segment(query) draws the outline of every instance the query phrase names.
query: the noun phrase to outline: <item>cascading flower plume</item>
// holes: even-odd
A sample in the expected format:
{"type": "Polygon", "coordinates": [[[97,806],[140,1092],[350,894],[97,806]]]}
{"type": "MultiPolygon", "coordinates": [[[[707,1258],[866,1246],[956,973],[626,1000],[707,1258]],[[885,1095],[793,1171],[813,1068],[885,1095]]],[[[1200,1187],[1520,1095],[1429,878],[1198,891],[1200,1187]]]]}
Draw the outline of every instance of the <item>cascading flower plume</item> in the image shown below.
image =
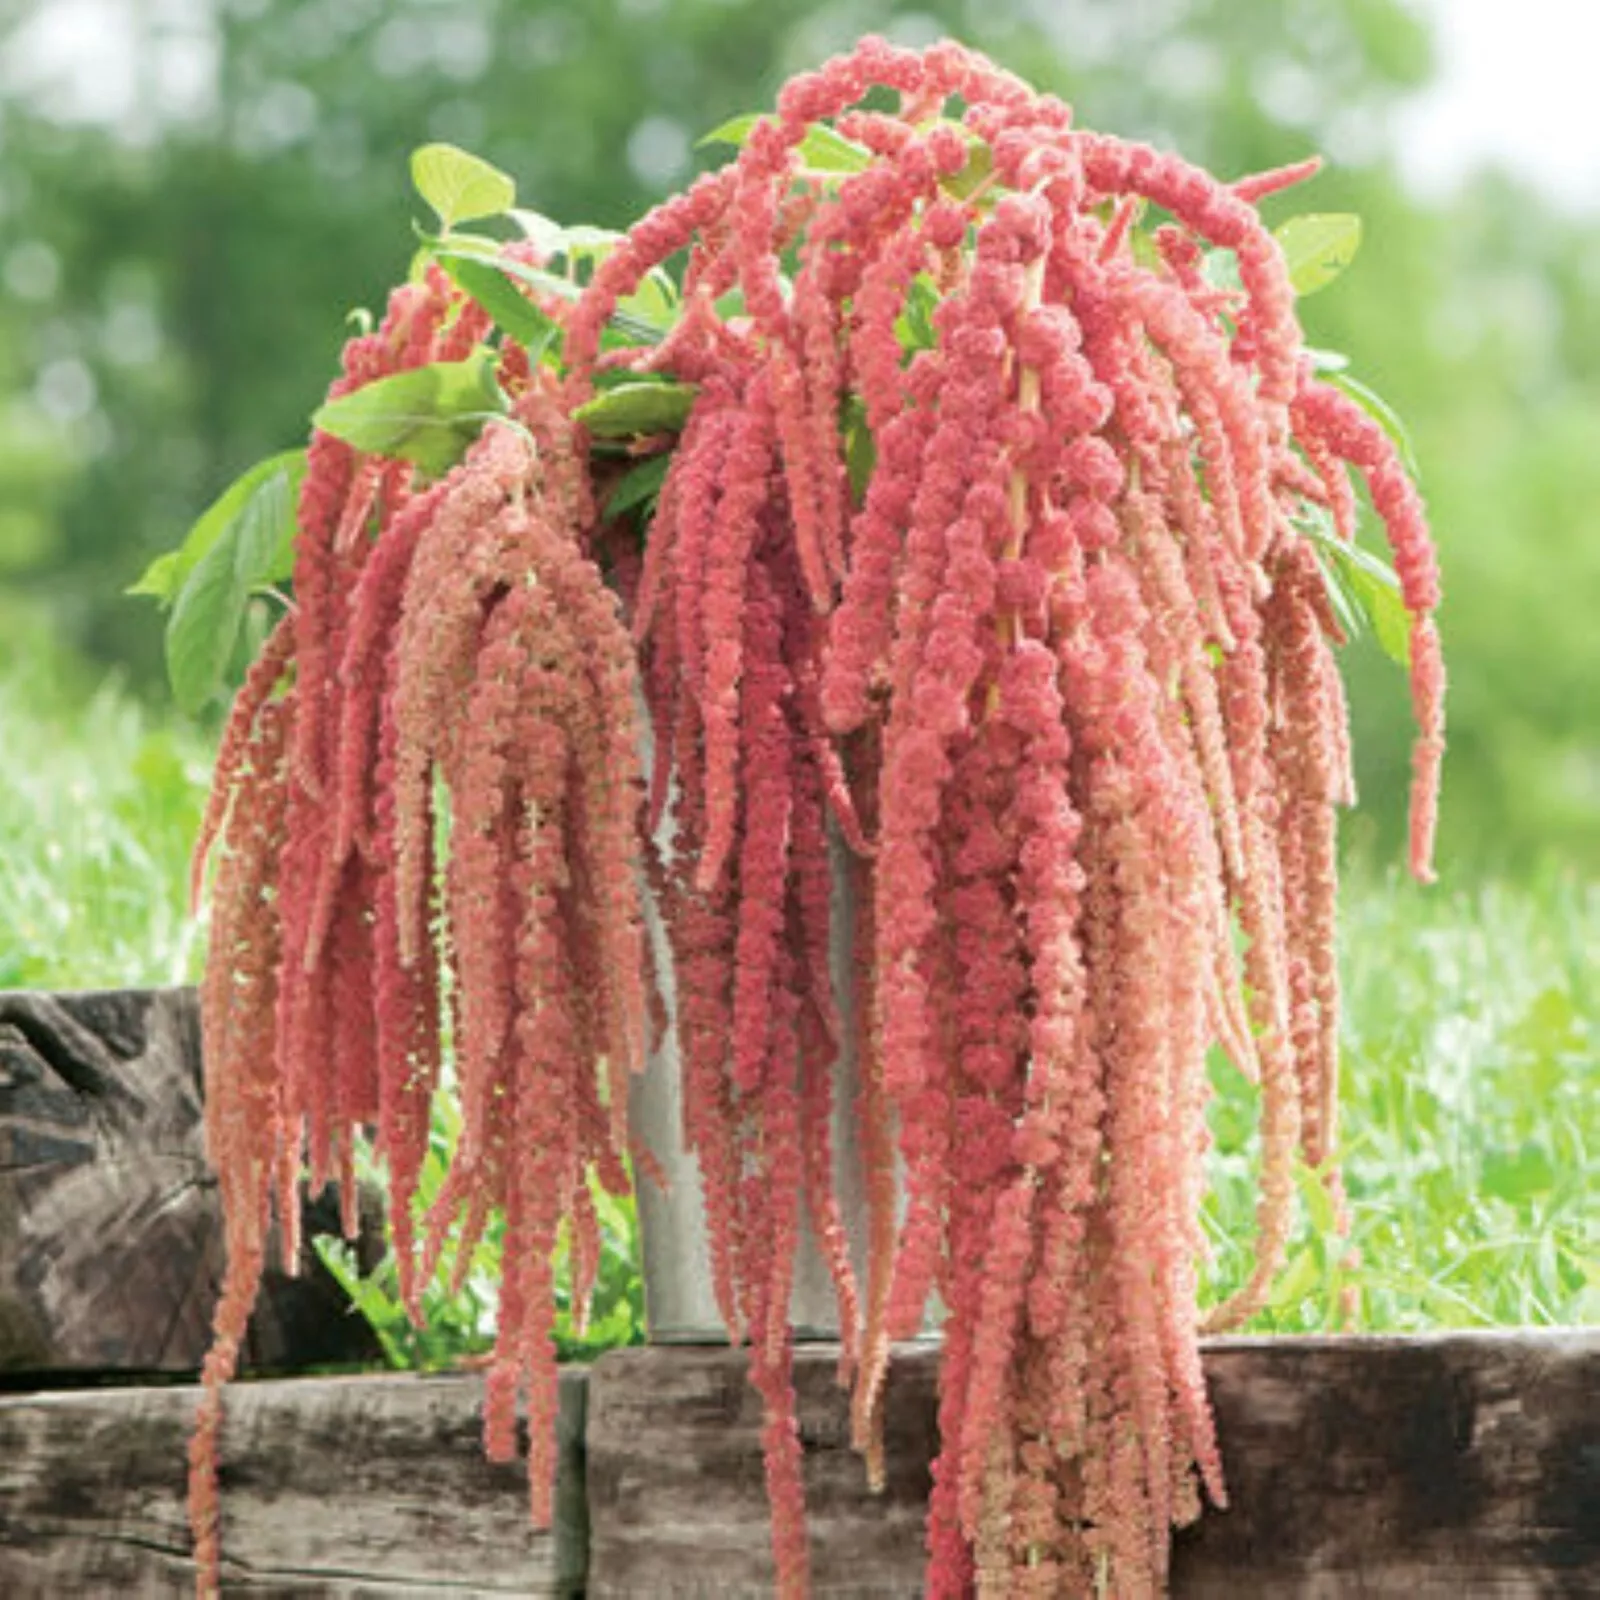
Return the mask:
{"type": "Polygon", "coordinates": [[[626,1075],[643,1061],[650,1012],[640,902],[648,884],[668,932],[687,1140],[701,1162],[717,1300],[763,1397],[778,1592],[807,1592],[807,1550],[787,1308],[803,1217],[834,1273],[857,1444],[882,1480],[882,1400],[891,1340],[918,1331],[935,1290],[947,1309],[928,1539],[930,1595],[1161,1593],[1171,1528],[1226,1498],[1196,1339],[1259,1310],[1284,1257],[1299,1158],[1336,1192],[1335,809],[1353,800],[1335,617],[1309,519],[1348,542],[1358,473],[1393,545],[1418,719],[1410,866],[1427,878],[1443,733],[1437,573],[1419,499],[1384,429],[1318,373],[1302,345],[1286,263],[1256,204],[1316,164],[1226,183],[1174,156],[1074,127],[1068,109],[953,43],[913,53],[871,39],[786,88],[731,162],[646,216],[601,259],[576,300],[503,277],[560,335],[541,353],[439,266],[396,292],[382,326],[350,343],[336,394],[489,344],[508,406],[441,477],[318,433],[301,497],[293,602],[234,704],[198,859],[217,856],[205,1008],[210,1152],[222,1176],[230,1262],[193,1453],[193,1513],[203,1588],[218,1572],[215,1454],[220,1400],[259,1275],[272,1200],[290,1233],[300,1167],[349,1180],[357,1131],[375,1127],[410,1303],[450,1229],[506,1214],[505,1284],[485,1417],[490,1451],[510,1454],[519,1392],[528,1395],[533,1515],[548,1518],[555,1387],[551,1253],[564,1225],[593,1262],[588,1178],[624,1185],[626,1075]],[[1256,1264],[1238,1293],[1204,1317],[1197,1305],[1208,1049],[1217,1044],[1262,1088],[1256,1264]],[[598,509],[616,469],[585,421],[618,379],[690,389],[687,418],[630,449],[671,453],[654,511],[598,509]],[[856,1046],[872,1243],[858,1286],[832,1186],[831,1070],[847,1034],[856,1046]],[[464,1130],[444,1192],[418,1230],[411,1210],[449,1022],[464,1130]],[[680,313],[659,343],[607,339],[619,307],[664,263],[681,266],[680,313]],[[830,972],[831,903],[842,869],[856,888],[856,1005],[841,1009],[830,972]],[[1235,288],[1201,270],[1213,252],[1232,252],[1235,288]]]}

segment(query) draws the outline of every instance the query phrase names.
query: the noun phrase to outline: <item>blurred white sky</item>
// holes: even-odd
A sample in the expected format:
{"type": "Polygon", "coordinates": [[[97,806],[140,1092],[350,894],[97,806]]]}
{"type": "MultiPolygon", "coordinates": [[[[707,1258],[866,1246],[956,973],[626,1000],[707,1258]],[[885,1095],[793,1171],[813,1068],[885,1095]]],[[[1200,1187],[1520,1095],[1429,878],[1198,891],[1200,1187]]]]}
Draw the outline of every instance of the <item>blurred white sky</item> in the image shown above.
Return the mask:
{"type": "MultiPolygon", "coordinates": [[[[1440,80],[1403,110],[1396,128],[1401,165],[1416,188],[1436,194],[1485,161],[1502,162],[1567,204],[1600,210],[1600,0],[1416,0],[1435,21],[1440,80]]],[[[47,96],[61,116],[118,123],[133,137],[150,130],[147,108],[155,101],[170,115],[204,113],[213,93],[215,46],[205,22],[208,6],[186,0],[52,0],[39,8],[0,71],[0,88],[47,96]],[[144,51],[134,48],[133,18],[138,13],[153,32],[144,51]]]]}
{"type": "Polygon", "coordinates": [[[1554,198],[1593,209],[1600,205],[1600,0],[1425,0],[1424,8],[1433,19],[1439,57],[1440,81],[1406,108],[1399,122],[1401,164],[1415,185],[1430,193],[1447,187],[1466,170],[1487,160],[1504,164],[1536,182],[1554,198]]]}

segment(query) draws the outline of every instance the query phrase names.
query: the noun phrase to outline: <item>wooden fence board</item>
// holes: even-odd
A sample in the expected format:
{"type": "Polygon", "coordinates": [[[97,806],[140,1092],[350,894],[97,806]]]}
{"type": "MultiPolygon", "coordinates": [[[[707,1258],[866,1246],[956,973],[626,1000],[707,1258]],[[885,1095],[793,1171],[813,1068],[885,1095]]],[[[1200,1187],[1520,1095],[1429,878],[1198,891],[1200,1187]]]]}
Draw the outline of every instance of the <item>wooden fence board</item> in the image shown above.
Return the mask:
{"type": "MultiPolygon", "coordinates": [[[[745,1378],[745,1355],[725,1348],[670,1347],[610,1354],[591,1373],[565,1372],[558,1533],[539,1537],[528,1530],[523,1469],[484,1462],[477,1418],[482,1382],[474,1376],[307,1379],[239,1384],[232,1392],[224,1444],[223,1509],[229,1588],[292,1595],[530,1594],[763,1600],[772,1593],[758,1400],[745,1378]]],[[[1206,1354],[1233,1504],[1178,1537],[1174,1600],[1564,1600],[1600,1596],[1600,1330],[1402,1338],[1237,1340],[1211,1343],[1206,1354]]],[[[183,1594],[192,1582],[183,1505],[184,1449],[196,1391],[190,1388],[85,1390],[0,1399],[0,1596],[183,1594]]],[[[896,1600],[921,1593],[921,1525],[934,1437],[935,1352],[905,1348],[891,1371],[887,1418],[889,1485],[881,1498],[866,1494],[829,1348],[806,1346],[796,1361],[818,1600],[896,1600]]]]}
{"type": "MultiPolygon", "coordinates": [[[[1233,1504],[1179,1537],[1173,1571],[1174,1600],[1513,1600],[1600,1595],[1600,1331],[1217,1341],[1205,1353],[1233,1504]]],[[[760,1404],[743,1378],[744,1355],[721,1348],[620,1351],[602,1359],[591,1380],[587,1434],[591,1597],[767,1597],[772,1588],[759,1438],[760,1404]]],[[[802,1346],[796,1364],[817,1596],[837,1600],[920,1595],[921,1528],[936,1403],[935,1353],[907,1348],[892,1369],[887,1415],[889,1482],[881,1499],[865,1494],[860,1466],[849,1450],[846,1400],[833,1385],[831,1353],[802,1346]]]]}
{"type": "MultiPolygon", "coordinates": [[[[582,1471],[584,1374],[563,1374],[557,1530],[537,1535],[529,1525],[525,1467],[489,1464],[483,1456],[479,1410],[482,1382],[475,1376],[318,1378],[239,1383],[229,1391],[221,1476],[225,1591],[304,1596],[579,1595],[585,1558],[582,1471]]],[[[89,1389],[0,1398],[0,1594],[11,1600],[66,1596],[189,1595],[194,1582],[185,1509],[186,1444],[198,1391],[185,1387],[89,1389]]]]}

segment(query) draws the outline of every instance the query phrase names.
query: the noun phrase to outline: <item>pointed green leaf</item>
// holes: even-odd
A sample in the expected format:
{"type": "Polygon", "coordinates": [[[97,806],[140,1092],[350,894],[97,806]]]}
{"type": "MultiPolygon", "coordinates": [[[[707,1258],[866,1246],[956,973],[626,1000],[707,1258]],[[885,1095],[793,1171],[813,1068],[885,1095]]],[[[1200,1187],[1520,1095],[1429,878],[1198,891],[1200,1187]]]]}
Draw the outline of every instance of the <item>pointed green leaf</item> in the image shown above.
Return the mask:
{"type": "Polygon", "coordinates": [[[1341,541],[1323,519],[1314,519],[1301,526],[1315,542],[1329,585],[1330,598],[1347,632],[1354,636],[1362,632],[1357,616],[1369,626],[1381,648],[1398,664],[1409,669],[1411,618],[1404,605],[1397,576],[1387,563],[1361,546],[1341,541]]]}
{"type": "Polygon", "coordinates": [[[536,365],[552,344],[559,346],[561,329],[555,320],[518,290],[498,262],[469,251],[458,251],[440,245],[434,252],[441,265],[455,282],[487,311],[501,330],[526,347],[530,360],[536,365]]]}
{"type": "Polygon", "coordinates": [[[630,470],[615,484],[607,498],[604,508],[604,518],[612,519],[655,500],[665,480],[672,458],[669,454],[660,454],[649,458],[630,470]]]}
{"type": "Polygon", "coordinates": [[[217,533],[177,589],[164,640],[169,676],[177,703],[186,711],[195,712],[223,688],[224,676],[237,647],[252,595],[286,578],[292,570],[292,544],[299,482],[304,470],[304,453],[294,452],[291,462],[278,458],[274,470],[260,479],[217,533]]]}
{"type": "Polygon", "coordinates": [[[515,184],[510,177],[480,158],[449,144],[435,143],[419,147],[411,156],[411,176],[417,191],[435,212],[445,233],[461,222],[503,214],[515,201],[515,184]]]}
{"type": "Polygon", "coordinates": [[[1391,405],[1367,385],[1345,372],[1335,369],[1328,379],[1355,400],[1384,429],[1396,446],[1410,476],[1420,484],[1421,474],[1412,439],[1404,423],[1391,405]]]}
{"type": "Polygon", "coordinates": [[[697,149],[724,143],[738,148],[743,146],[762,117],[760,113],[748,113],[731,118],[706,134],[697,143],[697,149]]]}
{"type": "Polygon", "coordinates": [[[124,589],[123,593],[128,596],[151,596],[165,609],[170,604],[172,596],[181,579],[180,551],[169,551],[153,560],[135,582],[124,589]]]}
{"type": "Polygon", "coordinates": [[[289,576],[287,553],[293,532],[293,505],[305,464],[304,449],[283,452],[258,462],[237,478],[194,522],[178,549],[158,557],[125,593],[151,596],[167,609],[199,561],[249,508],[254,496],[278,474],[288,474],[290,489],[289,512],[282,529],[283,569],[272,573],[265,581],[278,583],[289,576]]]}
{"type": "MultiPolygon", "coordinates": [[[[555,273],[514,260],[502,258],[493,262],[497,270],[546,294],[574,302],[581,298],[584,291],[579,285],[555,273]]],[[[608,321],[608,328],[614,335],[610,344],[655,344],[661,341],[663,329],[627,308],[625,301],[608,321]]]]}
{"type": "Polygon", "coordinates": [[[1365,614],[1347,584],[1342,566],[1321,549],[1317,549],[1315,556],[1324,581],[1330,604],[1339,625],[1347,639],[1359,638],[1366,630],[1365,614]]]}
{"type": "Polygon", "coordinates": [[[1362,224],[1359,216],[1352,214],[1307,214],[1292,218],[1277,229],[1274,236],[1283,251],[1291,283],[1297,294],[1304,296],[1317,292],[1335,280],[1353,260],[1361,242],[1362,224]]]}
{"type": "Polygon", "coordinates": [[[688,417],[697,393],[695,388],[685,384],[636,382],[623,384],[603,392],[573,413],[595,438],[622,438],[680,431],[688,417]]]}
{"type": "Polygon", "coordinates": [[[1369,552],[1354,546],[1344,546],[1348,582],[1372,627],[1375,638],[1385,653],[1400,666],[1409,668],[1411,656],[1411,618],[1404,606],[1397,577],[1387,564],[1369,552]]]}
{"type": "MultiPolygon", "coordinates": [[[[582,224],[563,227],[539,212],[518,208],[509,213],[545,257],[568,268],[564,276],[572,281],[580,267],[592,269],[609,255],[626,236],[613,230],[582,224]]],[[[619,311],[664,334],[677,318],[678,291],[676,285],[664,267],[654,267],[635,291],[619,303],[619,311]]]]}
{"type": "Polygon", "coordinates": [[[560,252],[565,231],[559,223],[539,212],[526,208],[511,208],[505,213],[522,231],[525,237],[537,246],[543,255],[549,256],[560,252]]]}
{"type": "Polygon", "coordinates": [[[326,403],[312,416],[313,425],[364,452],[410,460],[431,476],[440,476],[457,462],[488,418],[506,413],[507,402],[496,381],[494,352],[481,345],[464,360],[423,366],[384,377],[326,403]]]}
{"type": "MultiPolygon", "coordinates": [[[[840,134],[827,123],[816,123],[809,127],[798,148],[798,153],[803,166],[815,172],[840,174],[865,170],[872,161],[871,152],[840,134]]],[[[758,124],[767,119],[758,114],[747,114],[727,120],[698,141],[699,148],[721,143],[742,148],[758,124]]]]}
{"type": "Polygon", "coordinates": [[[799,152],[803,166],[815,171],[845,173],[863,171],[871,164],[872,156],[870,151],[843,136],[827,124],[817,123],[809,128],[799,147],[799,152]]]}

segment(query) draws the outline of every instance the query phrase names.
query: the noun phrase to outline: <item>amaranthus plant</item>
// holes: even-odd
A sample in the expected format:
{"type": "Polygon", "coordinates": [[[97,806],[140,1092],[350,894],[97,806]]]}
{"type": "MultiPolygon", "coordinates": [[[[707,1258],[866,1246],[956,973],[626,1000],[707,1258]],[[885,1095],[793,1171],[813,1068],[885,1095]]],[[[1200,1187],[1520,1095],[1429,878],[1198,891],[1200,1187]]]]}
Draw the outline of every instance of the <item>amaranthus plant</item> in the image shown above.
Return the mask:
{"type": "Polygon", "coordinates": [[[1442,727],[1437,574],[1420,502],[1384,417],[1301,339],[1295,293],[1349,254],[1351,225],[1314,217],[1275,237],[1256,207],[1316,163],[1226,182],[1172,155],[1073,126],[1068,109],[952,43],[917,54],[872,40],[783,88],[775,113],[718,130],[737,154],[617,238],[520,212],[501,173],[444,148],[420,152],[415,175],[441,219],[379,325],[352,338],[304,459],[270,463],[151,584],[174,595],[173,664],[202,689],[238,633],[239,587],[197,581],[253,539],[262,576],[286,557],[261,502],[300,474],[289,605],[263,646],[228,720],[196,869],[213,860],[205,1019],[208,1137],[225,1199],[229,1262],[191,1462],[201,1588],[218,1577],[215,1453],[222,1395],[256,1288],[273,1196],[292,1223],[297,1176],[349,1174],[358,1130],[376,1125],[403,1288],[412,1306],[453,1226],[463,1258],[494,1212],[504,1216],[500,1319],[484,1407],[490,1454],[512,1454],[519,1394],[529,1408],[533,1517],[549,1518],[556,1393],[552,1251],[568,1229],[579,1292],[600,1257],[589,1179],[624,1185],[626,1081],[647,1056],[653,1009],[641,901],[652,896],[668,932],[687,1139],[700,1160],[718,1303],[762,1396],[778,1592],[803,1595],[808,1574],[787,1308],[803,1214],[834,1270],[856,1441],[878,1482],[890,1341],[918,1331],[935,1290],[946,1308],[928,1544],[928,1593],[1153,1595],[1164,1587],[1170,1529],[1226,1495],[1196,1341],[1260,1307],[1283,1260],[1299,1161],[1318,1171],[1338,1211],[1335,815],[1354,796],[1336,646],[1352,596],[1409,664],[1418,725],[1410,865],[1428,877],[1442,727]],[[1257,1264],[1235,1296],[1202,1318],[1197,1303],[1208,1049],[1215,1043],[1262,1089],[1257,1264]],[[830,1070],[847,1036],[863,1068],[856,1114],[869,1171],[870,1253],[857,1283],[832,1189],[830,1070]],[[445,1021],[453,1032],[462,1124],[452,1168],[424,1218],[412,1215],[445,1021]],[[837,851],[856,880],[856,1008],[844,1014],[829,969],[837,851]],[[1355,546],[1359,479],[1389,539],[1396,575],[1355,546]],[[510,243],[459,225],[503,214],[524,236],[510,243]]]}

